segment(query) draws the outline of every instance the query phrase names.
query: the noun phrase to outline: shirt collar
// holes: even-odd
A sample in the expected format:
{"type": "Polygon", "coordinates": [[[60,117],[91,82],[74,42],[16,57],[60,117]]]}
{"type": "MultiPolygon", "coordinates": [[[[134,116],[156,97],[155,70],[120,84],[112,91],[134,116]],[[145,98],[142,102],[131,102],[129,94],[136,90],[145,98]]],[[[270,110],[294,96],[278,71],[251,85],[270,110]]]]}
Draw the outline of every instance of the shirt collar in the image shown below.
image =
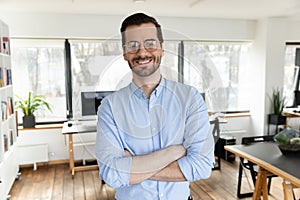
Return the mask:
{"type": "Polygon", "coordinates": [[[160,93],[165,86],[166,85],[166,81],[164,77],[163,78],[162,76],[159,84],[155,89],[154,91],[153,91],[157,98],[158,95],[159,96],[160,93]]]}
{"type": "MultiPolygon", "coordinates": [[[[133,80],[130,84],[130,89],[131,93],[133,93],[139,98],[143,97],[144,95],[143,91],[134,83],[134,82],[133,80]]],[[[163,77],[162,76],[159,84],[154,90],[152,94],[153,94],[157,97],[165,86],[166,82],[165,78],[163,77]]]]}

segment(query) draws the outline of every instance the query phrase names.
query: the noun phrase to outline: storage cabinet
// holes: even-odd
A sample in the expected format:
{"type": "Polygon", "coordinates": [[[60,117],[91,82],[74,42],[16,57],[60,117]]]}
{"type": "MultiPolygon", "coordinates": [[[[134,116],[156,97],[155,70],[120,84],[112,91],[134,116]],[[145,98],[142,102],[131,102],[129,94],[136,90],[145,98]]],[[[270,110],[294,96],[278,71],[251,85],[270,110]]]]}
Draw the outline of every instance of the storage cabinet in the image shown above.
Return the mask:
{"type": "Polygon", "coordinates": [[[15,147],[17,140],[17,134],[16,115],[14,111],[13,102],[13,92],[11,72],[11,65],[10,50],[9,35],[8,26],[0,20],[0,200],[7,199],[8,194],[13,183],[18,174],[19,168],[16,160],[16,156],[15,147]]]}
{"type": "Polygon", "coordinates": [[[229,145],[235,145],[236,143],[236,138],[232,136],[228,135],[221,135],[218,141],[217,140],[216,148],[215,150],[219,152],[220,152],[220,157],[227,161],[231,161],[230,162],[235,160],[235,154],[234,154],[230,152],[225,150],[224,147],[224,146],[229,145]]]}

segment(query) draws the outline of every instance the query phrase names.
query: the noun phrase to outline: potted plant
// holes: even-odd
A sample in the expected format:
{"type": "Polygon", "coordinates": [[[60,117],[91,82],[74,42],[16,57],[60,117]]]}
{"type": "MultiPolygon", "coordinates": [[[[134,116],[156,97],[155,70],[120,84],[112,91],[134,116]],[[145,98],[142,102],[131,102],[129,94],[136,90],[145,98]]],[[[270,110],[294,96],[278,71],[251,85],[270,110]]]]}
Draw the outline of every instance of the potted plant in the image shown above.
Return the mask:
{"type": "Polygon", "coordinates": [[[38,95],[34,95],[32,91],[29,91],[28,94],[29,95],[25,98],[21,98],[20,96],[16,95],[15,95],[17,99],[15,102],[15,107],[21,109],[24,115],[23,118],[23,127],[26,128],[31,128],[35,127],[35,117],[34,112],[38,110],[42,110],[46,109],[50,111],[52,111],[52,110],[49,104],[44,96],[38,95]]]}
{"type": "Polygon", "coordinates": [[[271,114],[269,114],[269,124],[282,125],[284,125],[286,122],[286,116],[282,115],[282,112],[286,104],[285,99],[285,98],[283,95],[281,90],[277,89],[273,89],[273,92],[271,97],[270,98],[272,109],[273,110],[271,114]]]}

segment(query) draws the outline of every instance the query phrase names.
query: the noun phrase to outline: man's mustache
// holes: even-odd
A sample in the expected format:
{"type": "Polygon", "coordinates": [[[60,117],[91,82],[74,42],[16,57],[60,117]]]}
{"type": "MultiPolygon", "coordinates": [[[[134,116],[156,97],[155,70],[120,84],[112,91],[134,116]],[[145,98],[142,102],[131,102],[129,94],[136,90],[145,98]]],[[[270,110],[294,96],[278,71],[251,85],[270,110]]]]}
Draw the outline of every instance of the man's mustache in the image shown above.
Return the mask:
{"type": "Polygon", "coordinates": [[[137,57],[132,59],[133,63],[135,61],[142,60],[146,60],[153,59],[153,57],[151,56],[147,56],[143,57],[139,56],[137,57]]]}

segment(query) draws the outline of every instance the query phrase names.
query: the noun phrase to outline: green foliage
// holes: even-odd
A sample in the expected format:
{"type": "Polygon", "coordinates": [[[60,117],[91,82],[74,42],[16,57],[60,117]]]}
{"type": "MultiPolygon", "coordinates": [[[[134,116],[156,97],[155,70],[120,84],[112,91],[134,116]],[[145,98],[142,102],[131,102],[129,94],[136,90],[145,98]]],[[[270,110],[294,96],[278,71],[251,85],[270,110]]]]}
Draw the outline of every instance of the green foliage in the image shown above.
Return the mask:
{"type": "Polygon", "coordinates": [[[286,128],[274,136],[274,139],[278,145],[296,144],[299,145],[300,143],[300,133],[299,131],[292,128],[286,128]]]}
{"type": "Polygon", "coordinates": [[[271,98],[270,96],[271,105],[273,110],[272,112],[277,115],[281,115],[282,112],[284,107],[285,107],[286,103],[285,101],[285,97],[283,95],[281,90],[277,88],[278,89],[273,89],[273,92],[271,98]]]}
{"type": "Polygon", "coordinates": [[[25,116],[33,115],[35,111],[40,110],[48,109],[49,111],[53,111],[52,110],[49,104],[44,96],[38,95],[33,95],[32,91],[29,91],[28,96],[25,98],[24,99],[17,95],[15,95],[18,100],[14,102],[16,103],[15,104],[16,108],[18,108],[22,110],[25,116]]]}
{"type": "Polygon", "coordinates": [[[274,138],[277,144],[282,145],[284,145],[289,144],[290,138],[285,134],[280,132],[279,134],[278,132],[277,136],[276,134],[274,138]]]}
{"type": "Polygon", "coordinates": [[[295,144],[300,145],[300,138],[299,137],[295,137],[290,139],[290,144],[295,144]]]}

